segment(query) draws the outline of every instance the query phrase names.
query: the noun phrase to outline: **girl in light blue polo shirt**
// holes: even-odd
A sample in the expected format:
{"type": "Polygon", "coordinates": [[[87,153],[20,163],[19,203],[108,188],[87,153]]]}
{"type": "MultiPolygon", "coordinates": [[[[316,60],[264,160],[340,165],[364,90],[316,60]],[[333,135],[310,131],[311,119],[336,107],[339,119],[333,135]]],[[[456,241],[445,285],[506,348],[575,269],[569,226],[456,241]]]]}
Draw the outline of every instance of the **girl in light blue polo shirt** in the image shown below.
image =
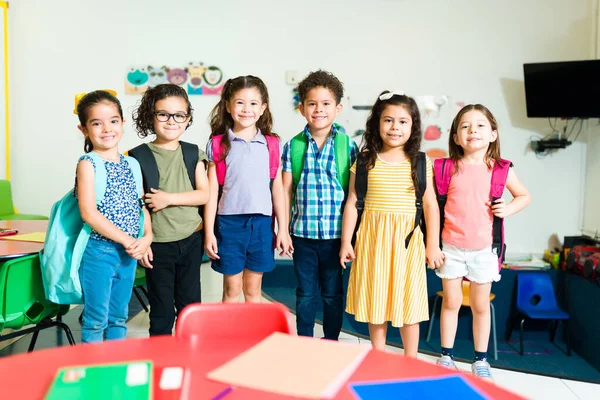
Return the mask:
{"type": "Polygon", "coordinates": [[[272,216],[274,210],[279,228],[276,239],[276,247],[281,249],[281,254],[292,254],[292,247],[288,229],[288,218],[285,207],[279,159],[281,144],[276,134],[272,132],[272,118],[268,105],[268,93],[264,82],[259,78],[250,75],[228,80],[224,85],[220,100],[211,113],[211,138],[208,142],[206,152],[210,162],[208,172],[211,193],[209,202],[205,205],[205,250],[212,262],[212,268],[224,275],[223,302],[237,302],[243,290],[245,302],[261,302],[262,273],[274,270],[272,216]],[[273,167],[273,154],[277,154],[277,173],[270,174],[273,167]]]}

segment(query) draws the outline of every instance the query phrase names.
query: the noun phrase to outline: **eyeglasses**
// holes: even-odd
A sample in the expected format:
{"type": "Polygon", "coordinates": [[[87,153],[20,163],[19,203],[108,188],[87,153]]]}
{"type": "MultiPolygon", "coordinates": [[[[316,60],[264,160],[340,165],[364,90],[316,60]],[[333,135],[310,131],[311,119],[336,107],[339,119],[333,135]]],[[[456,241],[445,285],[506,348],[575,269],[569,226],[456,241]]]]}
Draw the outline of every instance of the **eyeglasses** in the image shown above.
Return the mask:
{"type": "Polygon", "coordinates": [[[173,120],[177,123],[182,123],[186,122],[186,121],[189,116],[189,114],[179,113],[172,114],[160,111],[158,112],[154,112],[157,121],[161,122],[165,122],[169,121],[170,118],[173,117],[173,120]]]}
{"type": "Polygon", "coordinates": [[[388,92],[383,94],[379,96],[379,100],[381,100],[382,101],[391,99],[394,95],[402,96],[406,95],[404,91],[390,91],[388,92]]]}

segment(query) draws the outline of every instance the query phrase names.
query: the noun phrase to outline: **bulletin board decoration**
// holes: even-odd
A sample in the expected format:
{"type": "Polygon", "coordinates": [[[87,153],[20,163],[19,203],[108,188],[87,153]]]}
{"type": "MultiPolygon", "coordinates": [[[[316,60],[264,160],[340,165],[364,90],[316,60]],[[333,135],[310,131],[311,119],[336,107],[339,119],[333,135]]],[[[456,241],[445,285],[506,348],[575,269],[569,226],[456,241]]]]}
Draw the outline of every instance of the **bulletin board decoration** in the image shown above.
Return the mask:
{"type": "Polygon", "coordinates": [[[206,65],[202,62],[191,61],[187,66],[154,66],[150,65],[144,66],[139,65],[131,67],[128,71],[125,78],[125,94],[139,94],[143,93],[148,89],[164,83],[169,83],[177,85],[181,87],[187,91],[188,95],[220,95],[225,82],[222,69],[215,65],[206,65]]]}
{"type": "Polygon", "coordinates": [[[294,107],[294,111],[299,112],[300,101],[298,88],[297,86],[292,89],[292,94],[293,94],[292,98],[294,107]]]}

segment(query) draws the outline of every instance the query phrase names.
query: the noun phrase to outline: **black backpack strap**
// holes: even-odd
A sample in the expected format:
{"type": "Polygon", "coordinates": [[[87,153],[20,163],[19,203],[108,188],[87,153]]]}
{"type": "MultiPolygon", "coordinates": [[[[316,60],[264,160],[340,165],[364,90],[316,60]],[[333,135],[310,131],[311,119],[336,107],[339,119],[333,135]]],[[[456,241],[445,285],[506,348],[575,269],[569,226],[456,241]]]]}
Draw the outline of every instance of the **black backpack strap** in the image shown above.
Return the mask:
{"type": "Polygon", "coordinates": [[[362,216],[364,210],[364,206],[365,200],[368,184],[368,174],[366,162],[364,155],[360,152],[357,157],[356,166],[355,189],[357,197],[356,207],[357,209],[357,220],[354,231],[352,241],[353,246],[356,239],[356,235],[361,222],[362,216]]]}
{"type": "Polygon", "coordinates": [[[415,191],[416,200],[415,201],[416,210],[415,217],[415,221],[413,229],[405,239],[405,247],[408,248],[408,246],[415,230],[419,225],[425,239],[426,234],[423,207],[423,198],[426,188],[427,181],[426,160],[426,156],[424,152],[419,152],[417,156],[417,174],[418,186],[415,191]]]}
{"type": "Polygon", "coordinates": [[[143,185],[145,193],[150,193],[150,188],[159,189],[159,173],[157,164],[153,154],[148,145],[144,143],[132,149],[127,153],[139,162],[142,171],[143,179],[143,185]]]}
{"type": "Polygon", "coordinates": [[[186,168],[190,181],[192,185],[192,190],[196,190],[195,173],[196,167],[199,160],[199,149],[197,145],[182,141],[180,141],[183,157],[186,168]]]}

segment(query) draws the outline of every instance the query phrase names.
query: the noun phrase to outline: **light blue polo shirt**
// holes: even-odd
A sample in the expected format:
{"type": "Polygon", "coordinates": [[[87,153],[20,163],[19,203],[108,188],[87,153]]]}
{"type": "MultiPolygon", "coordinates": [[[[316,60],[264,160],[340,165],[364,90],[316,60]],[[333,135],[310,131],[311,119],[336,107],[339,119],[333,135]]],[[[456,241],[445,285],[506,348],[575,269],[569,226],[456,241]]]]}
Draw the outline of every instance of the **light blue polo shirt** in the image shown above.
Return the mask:
{"type": "MultiPolygon", "coordinates": [[[[272,216],[272,202],[269,171],[269,156],[266,138],[260,131],[248,142],[237,136],[229,129],[228,136],[231,146],[230,150],[225,160],[227,168],[222,195],[219,201],[217,211],[217,215],[260,214],[267,216],[272,216]]],[[[206,151],[209,161],[213,163],[212,144],[212,139],[207,144],[206,151]]],[[[280,155],[282,151],[282,144],[279,140],[280,155]]]]}

